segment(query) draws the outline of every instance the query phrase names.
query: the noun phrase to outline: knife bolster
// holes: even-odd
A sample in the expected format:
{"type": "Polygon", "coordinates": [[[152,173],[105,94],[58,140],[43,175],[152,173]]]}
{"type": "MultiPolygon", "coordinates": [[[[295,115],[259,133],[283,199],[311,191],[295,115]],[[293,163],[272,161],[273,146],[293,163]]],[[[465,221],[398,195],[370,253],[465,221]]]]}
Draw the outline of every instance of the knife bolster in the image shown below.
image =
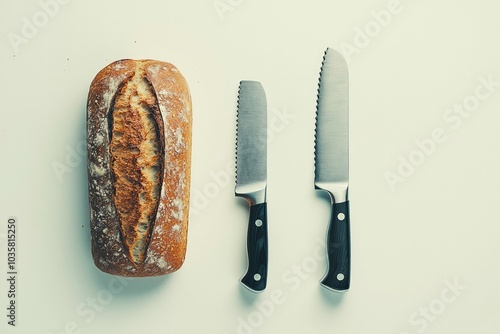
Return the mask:
{"type": "Polygon", "coordinates": [[[266,202],[266,194],[267,186],[264,185],[264,187],[257,190],[253,187],[237,186],[235,190],[235,196],[244,198],[248,201],[250,205],[254,205],[261,204],[266,202]]]}
{"type": "Polygon", "coordinates": [[[348,182],[337,182],[333,183],[321,182],[315,182],[315,189],[322,190],[326,191],[329,195],[332,203],[342,203],[348,201],[348,182]]]}

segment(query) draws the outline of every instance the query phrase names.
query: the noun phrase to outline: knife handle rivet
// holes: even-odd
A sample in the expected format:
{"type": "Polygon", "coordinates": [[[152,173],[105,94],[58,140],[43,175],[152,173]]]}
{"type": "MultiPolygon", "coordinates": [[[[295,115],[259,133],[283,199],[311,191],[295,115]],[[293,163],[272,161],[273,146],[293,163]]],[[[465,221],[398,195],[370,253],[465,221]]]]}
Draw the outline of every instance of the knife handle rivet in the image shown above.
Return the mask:
{"type": "Polygon", "coordinates": [[[255,225],[258,227],[261,227],[263,223],[262,220],[258,219],[255,221],[255,225]]]}
{"type": "Polygon", "coordinates": [[[254,280],[256,281],[260,281],[262,277],[261,276],[261,275],[257,273],[257,274],[254,275],[254,280]]]}
{"type": "Polygon", "coordinates": [[[343,221],[345,218],[345,214],[343,213],[339,213],[337,216],[338,220],[343,221]]]}
{"type": "Polygon", "coordinates": [[[337,280],[339,281],[343,281],[345,277],[344,274],[340,273],[337,275],[337,280]]]}

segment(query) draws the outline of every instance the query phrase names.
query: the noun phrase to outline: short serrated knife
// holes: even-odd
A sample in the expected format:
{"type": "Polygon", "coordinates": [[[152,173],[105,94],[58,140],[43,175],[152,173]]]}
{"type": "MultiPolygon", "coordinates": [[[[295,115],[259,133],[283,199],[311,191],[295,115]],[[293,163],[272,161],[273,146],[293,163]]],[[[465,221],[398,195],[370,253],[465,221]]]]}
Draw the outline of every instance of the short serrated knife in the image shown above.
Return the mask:
{"type": "Polygon", "coordinates": [[[331,216],[328,228],[326,246],[328,267],[327,272],[321,281],[322,285],[328,289],[340,292],[346,292],[350,286],[350,228],[348,195],[349,173],[349,149],[348,72],[346,62],[340,53],[330,48],[325,51],[320,74],[316,116],[315,151],[315,189],[326,191],[331,199],[331,216]]]}
{"type": "Polygon", "coordinates": [[[235,195],[246,199],[250,205],[250,214],[247,238],[248,270],[241,280],[242,284],[253,292],[259,292],[265,289],[267,283],[268,265],[268,238],[266,193],[267,183],[267,105],[265,92],[261,84],[256,81],[240,81],[239,90],[237,116],[236,170],[236,180],[235,195]]]}

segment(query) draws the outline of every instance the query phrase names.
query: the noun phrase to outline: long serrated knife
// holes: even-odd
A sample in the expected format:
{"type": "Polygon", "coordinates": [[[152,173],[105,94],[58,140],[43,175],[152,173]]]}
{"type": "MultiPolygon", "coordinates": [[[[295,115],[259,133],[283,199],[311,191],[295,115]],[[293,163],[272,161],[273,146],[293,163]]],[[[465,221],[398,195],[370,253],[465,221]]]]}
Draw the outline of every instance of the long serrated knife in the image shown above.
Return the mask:
{"type": "Polygon", "coordinates": [[[330,48],[325,52],[321,69],[318,92],[316,116],[315,151],[315,177],[314,184],[316,189],[325,191],[329,194],[331,201],[331,216],[328,229],[326,245],[328,269],[321,282],[323,286],[331,290],[342,292],[347,291],[350,286],[350,228],[348,195],[349,173],[349,132],[348,91],[348,72],[346,62],[340,53],[330,48]]]}
{"type": "Polygon", "coordinates": [[[256,81],[240,81],[239,90],[237,116],[236,170],[236,180],[235,195],[245,198],[250,203],[250,215],[248,227],[247,240],[248,268],[246,273],[241,280],[242,284],[253,292],[258,292],[264,290],[267,284],[268,262],[268,240],[266,190],[267,186],[267,105],[265,92],[261,84],[256,81]]]}

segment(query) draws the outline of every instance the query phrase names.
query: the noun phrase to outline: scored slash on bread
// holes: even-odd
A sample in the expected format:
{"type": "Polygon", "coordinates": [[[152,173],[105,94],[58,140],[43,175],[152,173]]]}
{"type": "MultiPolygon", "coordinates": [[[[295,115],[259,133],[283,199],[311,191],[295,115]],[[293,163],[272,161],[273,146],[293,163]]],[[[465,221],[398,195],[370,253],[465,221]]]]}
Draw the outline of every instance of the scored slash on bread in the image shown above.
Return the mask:
{"type": "Polygon", "coordinates": [[[145,77],[143,63],[138,63],[134,76],[124,83],[118,91],[114,99],[113,111],[110,115],[110,133],[111,173],[115,185],[114,202],[118,217],[121,223],[121,234],[130,258],[134,263],[143,263],[159,201],[164,167],[164,127],[155,95],[152,87],[145,77]]]}

